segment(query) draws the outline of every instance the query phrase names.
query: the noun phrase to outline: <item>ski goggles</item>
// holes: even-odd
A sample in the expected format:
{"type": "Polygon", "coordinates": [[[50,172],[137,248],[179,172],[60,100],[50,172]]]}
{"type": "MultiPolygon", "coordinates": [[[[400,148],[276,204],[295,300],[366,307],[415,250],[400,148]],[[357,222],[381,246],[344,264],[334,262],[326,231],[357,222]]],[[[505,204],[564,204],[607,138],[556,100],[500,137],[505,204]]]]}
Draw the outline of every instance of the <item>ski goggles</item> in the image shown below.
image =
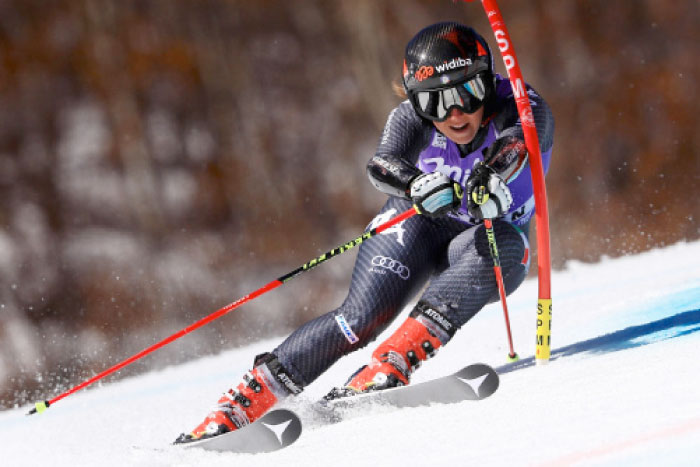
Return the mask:
{"type": "Polygon", "coordinates": [[[483,105],[487,92],[485,77],[482,72],[472,77],[449,87],[409,91],[408,96],[415,110],[420,116],[432,121],[443,121],[447,119],[452,108],[455,107],[469,114],[476,112],[483,105]]]}

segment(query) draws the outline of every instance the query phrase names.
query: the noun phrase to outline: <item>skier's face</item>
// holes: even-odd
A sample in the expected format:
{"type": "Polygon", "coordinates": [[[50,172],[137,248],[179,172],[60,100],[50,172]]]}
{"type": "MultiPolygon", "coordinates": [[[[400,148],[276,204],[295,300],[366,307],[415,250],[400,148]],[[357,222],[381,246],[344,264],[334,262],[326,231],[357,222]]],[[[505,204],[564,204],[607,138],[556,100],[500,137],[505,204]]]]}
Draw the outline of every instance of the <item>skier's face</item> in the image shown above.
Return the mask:
{"type": "Polygon", "coordinates": [[[451,109],[448,119],[441,122],[435,121],[433,122],[437,129],[446,137],[458,144],[468,144],[473,140],[480,126],[483,117],[484,107],[482,106],[476,112],[469,114],[462,111],[455,107],[451,109]]]}

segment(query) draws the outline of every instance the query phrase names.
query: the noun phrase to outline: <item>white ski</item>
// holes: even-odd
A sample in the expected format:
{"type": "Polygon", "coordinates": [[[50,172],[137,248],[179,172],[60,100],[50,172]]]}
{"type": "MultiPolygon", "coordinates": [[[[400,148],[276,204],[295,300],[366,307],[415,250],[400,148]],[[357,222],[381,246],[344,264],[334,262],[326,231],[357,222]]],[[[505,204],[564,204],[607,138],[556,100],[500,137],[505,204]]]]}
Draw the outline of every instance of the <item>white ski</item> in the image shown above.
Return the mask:
{"type": "Polygon", "coordinates": [[[205,439],[179,444],[184,448],[198,448],[208,450],[241,453],[261,453],[275,451],[287,447],[296,441],[301,434],[302,426],[299,417],[294,413],[285,409],[277,409],[269,412],[252,424],[237,430],[205,439]]]}

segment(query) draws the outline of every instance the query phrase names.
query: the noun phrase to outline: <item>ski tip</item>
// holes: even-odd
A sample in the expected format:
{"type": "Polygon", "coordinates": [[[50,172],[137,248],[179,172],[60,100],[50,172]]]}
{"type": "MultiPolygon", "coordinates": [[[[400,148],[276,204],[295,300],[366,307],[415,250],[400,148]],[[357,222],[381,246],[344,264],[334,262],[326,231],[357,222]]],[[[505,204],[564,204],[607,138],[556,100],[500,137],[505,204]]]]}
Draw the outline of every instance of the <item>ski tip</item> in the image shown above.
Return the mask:
{"type": "Polygon", "coordinates": [[[26,415],[28,416],[37,413],[41,414],[42,413],[50,406],[50,402],[48,401],[42,401],[44,402],[39,402],[35,403],[35,405],[26,415]]]}
{"type": "Polygon", "coordinates": [[[199,448],[210,451],[255,454],[276,451],[284,448],[292,444],[300,437],[302,430],[301,420],[295,413],[285,409],[278,409],[270,411],[254,422],[239,429],[197,439],[188,439],[188,435],[180,435],[174,444],[183,448],[199,448]]]}
{"type": "Polygon", "coordinates": [[[535,359],[536,365],[537,366],[545,366],[549,364],[549,359],[535,359]]]}

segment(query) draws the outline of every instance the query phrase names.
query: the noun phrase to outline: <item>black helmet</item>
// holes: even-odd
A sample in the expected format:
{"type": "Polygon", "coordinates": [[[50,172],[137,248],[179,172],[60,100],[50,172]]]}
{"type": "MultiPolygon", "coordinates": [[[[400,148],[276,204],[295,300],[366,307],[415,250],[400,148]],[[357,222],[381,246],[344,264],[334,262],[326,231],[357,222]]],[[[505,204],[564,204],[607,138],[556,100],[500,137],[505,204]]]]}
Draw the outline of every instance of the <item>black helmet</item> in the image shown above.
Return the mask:
{"type": "Polygon", "coordinates": [[[471,28],[454,22],[443,22],[426,27],[412,38],[406,48],[403,72],[403,83],[407,94],[417,113],[427,119],[441,121],[446,119],[452,107],[457,107],[468,113],[472,113],[479,109],[493,93],[493,65],[491,51],[484,38],[471,28]]]}

